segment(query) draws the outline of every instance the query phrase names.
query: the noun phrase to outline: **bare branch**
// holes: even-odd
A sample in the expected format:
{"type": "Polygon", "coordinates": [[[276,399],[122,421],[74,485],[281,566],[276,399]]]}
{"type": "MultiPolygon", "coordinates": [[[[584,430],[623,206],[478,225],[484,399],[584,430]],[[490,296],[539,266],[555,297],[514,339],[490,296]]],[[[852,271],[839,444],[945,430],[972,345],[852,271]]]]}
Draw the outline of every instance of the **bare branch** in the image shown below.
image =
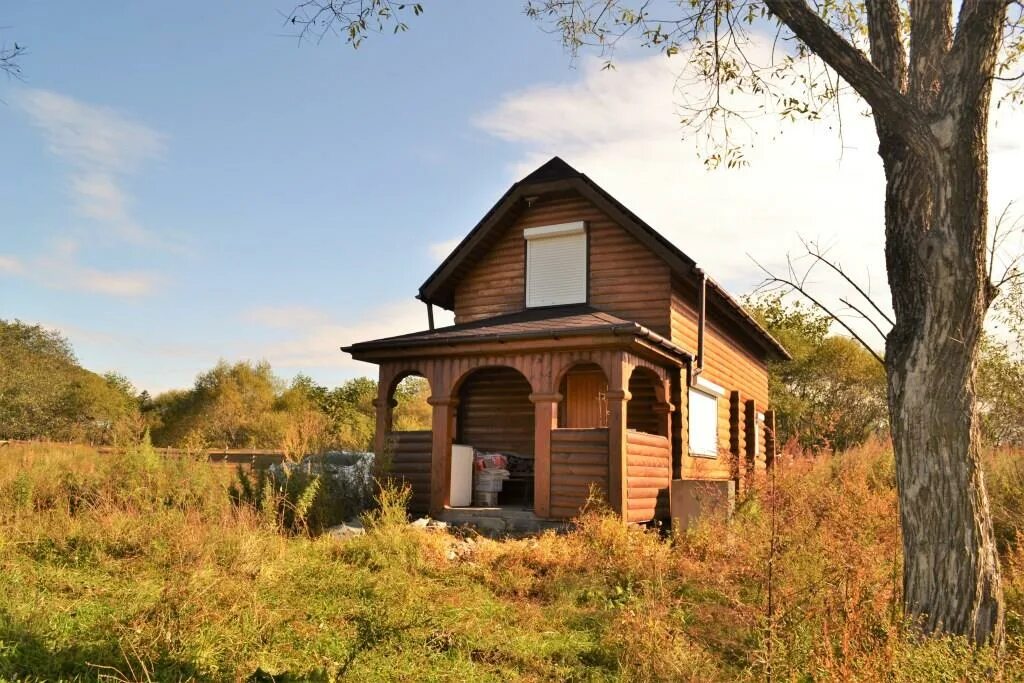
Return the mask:
{"type": "Polygon", "coordinates": [[[1004,208],[995,222],[993,229],[992,237],[989,247],[988,277],[993,289],[997,290],[1004,285],[1017,279],[1024,275],[1019,267],[1023,256],[1019,250],[1014,256],[1003,268],[1003,272],[999,279],[995,279],[995,271],[997,255],[1009,237],[1015,232],[1020,233],[1024,232],[1018,228],[1024,219],[1020,216],[1009,223],[1009,213],[1015,202],[1011,201],[1004,208]]]}
{"type": "Polygon", "coordinates": [[[14,41],[13,47],[0,46],[0,70],[9,76],[20,79],[21,77],[21,67],[18,59],[26,53],[26,47],[14,41]]]}
{"type": "Polygon", "coordinates": [[[755,291],[767,289],[774,285],[783,285],[800,294],[841,326],[873,357],[884,366],[884,359],[845,321],[810,293],[805,286],[806,279],[810,272],[810,268],[801,279],[796,278],[791,259],[789,263],[790,277],[780,277],[774,274],[754,258],[753,262],[766,274],[766,279],[755,291]]]}
{"type": "Polygon", "coordinates": [[[852,277],[845,273],[840,264],[827,259],[816,243],[807,241],[800,237],[801,241],[806,249],[808,254],[831,269],[856,290],[858,294],[867,301],[876,312],[885,319],[889,325],[895,325],[894,321],[875,303],[871,297],[852,277]]]}
{"type": "Polygon", "coordinates": [[[858,313],[860,317],[874,327],[883,340],[887,339],[887,335],[873,319],[864,313],[861,309],[856,306],[847,298],[840,298],[840,302],[844,304],[849,308],[858,313]]]}

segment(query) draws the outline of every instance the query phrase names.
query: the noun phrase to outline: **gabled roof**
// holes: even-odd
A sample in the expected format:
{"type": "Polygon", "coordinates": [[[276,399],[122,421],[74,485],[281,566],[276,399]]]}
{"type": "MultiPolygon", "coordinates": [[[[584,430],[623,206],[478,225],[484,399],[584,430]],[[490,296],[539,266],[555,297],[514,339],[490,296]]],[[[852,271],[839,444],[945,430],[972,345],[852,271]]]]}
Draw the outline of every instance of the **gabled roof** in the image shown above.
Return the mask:
{"type": "Polygon", "coordinates": [[[467,323],[353,344],[341,350],[351,354],[397,348],[497,341],[499,342],[590,335],[626,335],[641,338],[668,354],[684,360],[692,359],[688,352],[660,335],[633,321],[629,321],[586,305],[569,305],[526,310],[467,323]]]}
{"type": "MultiPolygon", "coordinates": [[[[455,287],[477,259],[488,249],[504,227],[520,213],[534,197],[549,193],[574,192],[583,196],[664,261],[676,276],[686,279],[699,278],[705,274],[696,266],[696,262],[584,174],[578,171],[556,155],[510,188],[419,288],[418,299],[449,309],[453,309],[455,287]]],[[[783,359],[790,357],[784,347],[776,340],[736,301],[717,283],[708,276],[707,281],[709,306],[716,308],[752,334],[765,348],[770,355],[783,359]]]]}

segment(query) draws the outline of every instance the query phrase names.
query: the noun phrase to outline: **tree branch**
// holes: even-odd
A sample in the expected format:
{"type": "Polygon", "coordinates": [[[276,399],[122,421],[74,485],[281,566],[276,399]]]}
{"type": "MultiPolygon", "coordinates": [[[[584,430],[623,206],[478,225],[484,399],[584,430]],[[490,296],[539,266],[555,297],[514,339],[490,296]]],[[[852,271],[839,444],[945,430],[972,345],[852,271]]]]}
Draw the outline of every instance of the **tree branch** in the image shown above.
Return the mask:
{"type": "Polygon", "coordinates": [[[873,319],[864,313],[861,309],[856,306],[847,298],[840,298],[840,302],[844,304],[858,314],[864,320],[874,327],[883,340],[887,339],[887,335],[873,319]]]}
{"type": "Polygon", "coordinates": [[[952,2],[948,0],[930,0],[922,2],[914,2],[910,3],[911,19],[909,76],[908,91],[911,100],[924,109],[928,110],[941,90],[939,84],[941,80],[943,61],[951,46],[952,40],[952,2]]]}
{"type": "Polygon", "coordinates": [[[786,278],[775,275],[759,262],[752,258],[754,262],[766,275],[766,280],[756,289],[760,290],[767,288],[774,284],[784,285],[797,292],[808,300],[846,330],[861,346],[881,364],[885,365],[884,359],[848,324],[819,300],[809,293],[804,284],[808,273],[801,280],[796,278],[794,269],[791,260],[789,263],[790,277],[786,278]]]}
{"type": "Polygon", "coordinates": [[[885,321],[891,325],[895,324],[893,320],[876,304],[867,292],[842,269],[841,265],[828,260],[820,250],[817,244],[813,242],[808,242],[801,238],[803,244],[809,255],[813,257],[819,262],[823,263],[835,272],[857,291],[885,321]]]}
{"type": "MultiPolygon", "coordinates": [[[[945,83],[957,82],[973,84],[976,89],[989,85],[994,74],[998,48],[1001,41],[1003,25],[1009,3],[995,0],[964,0],[960,8],[955,35],[946,62],[944,77],[945,83]]],[[[961,102],[960,107],[967,103],[961,102]]]]}
{"type": "Polygon", "coordinates": [[[907,56],[903,45],[900,12],[898,0],[866,0],[865,5],[872,61],[883,75],[887,77],[894,88],[901,93],[906,92],[907,68],[907,56]]]}
{"type": "Polygon", "coordinates": [[[837,71],[870,105],[876,117],[886,128],[899,135],[922,155],[930,156],[935,149],[936,142],[920,113],[867,58],[864,54],[836,33],[802,0],[765,0],[766,6],[805,44],[819,57],[837,71]]]}

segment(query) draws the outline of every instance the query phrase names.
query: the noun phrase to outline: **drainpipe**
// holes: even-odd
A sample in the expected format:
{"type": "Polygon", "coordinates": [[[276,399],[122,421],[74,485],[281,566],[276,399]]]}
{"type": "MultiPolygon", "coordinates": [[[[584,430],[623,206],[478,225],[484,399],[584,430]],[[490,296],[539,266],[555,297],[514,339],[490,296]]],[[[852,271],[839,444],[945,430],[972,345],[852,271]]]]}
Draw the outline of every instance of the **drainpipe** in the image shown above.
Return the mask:
{"type": "Polygon", "coordinates": [[[696,383],[696,379],[703,372],[704,358],[704,345],[706,314],[706,303],[707,275],[701,269],[694,269],[699,276],[698,303],[698,317],[697,348],[695,366],[691,374],[693,383],[696,383]]]}
{"type": "Polygon", "coordinates": [[[431,302],[425,301],[426,306],[427,310],[428,322],[429,330],[433,331],[435,328],[433,307],[431,302]]]}

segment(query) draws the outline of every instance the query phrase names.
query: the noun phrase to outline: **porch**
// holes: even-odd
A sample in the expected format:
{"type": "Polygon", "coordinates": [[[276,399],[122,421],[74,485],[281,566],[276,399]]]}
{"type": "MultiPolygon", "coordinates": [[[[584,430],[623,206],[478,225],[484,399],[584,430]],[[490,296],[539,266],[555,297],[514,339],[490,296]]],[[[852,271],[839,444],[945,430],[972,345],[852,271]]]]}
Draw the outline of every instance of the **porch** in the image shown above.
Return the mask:
{"type": "Polygon", "coordinates": [[[497,340],[474,335],[474,346],[432,343],[414,350],[405,347],[399,359],[392,350],[373,359],[380,364],[376,452],[392,475],[411,485],[413,510],[447,520],[493,517],[512,528],[523,523],[572,519],[592,497],[636,524],[669,516],[669,493],[674,454],[680,450],[682,418],[675,410],[689,355],[641,327],[603,315],[585,334],[554,333],[539,339],[497,340]],[[522,466],[511,474],[514,483],[498,495],[498,512],[485,508],[459,508],[451,505],[452,445],[466,444],[481,452],[504,454],[522,466]],[[428,431],[404,432],[393,429],[394,391],[400,381],[409,374],[424,377],[430,385],[433,427],[428,431]]]}

